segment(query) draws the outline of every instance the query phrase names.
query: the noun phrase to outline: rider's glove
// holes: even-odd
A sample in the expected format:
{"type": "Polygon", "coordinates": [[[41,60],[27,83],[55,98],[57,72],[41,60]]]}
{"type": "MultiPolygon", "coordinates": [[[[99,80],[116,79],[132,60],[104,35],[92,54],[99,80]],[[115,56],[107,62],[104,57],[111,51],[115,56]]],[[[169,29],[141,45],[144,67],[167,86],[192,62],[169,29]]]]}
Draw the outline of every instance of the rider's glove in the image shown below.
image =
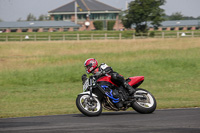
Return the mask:
{"type": "Polygon", "coordinates": [[[94,76],[97,80],[102,74],[102,72],[100,70],[98,73],[97,71],[94,75],[94,76]]]}
{"type": "Polygon", "coordinates": [[[85,74],[83,74],[82,77],[83,85],[87,79],[87,75],[85,74]]]}

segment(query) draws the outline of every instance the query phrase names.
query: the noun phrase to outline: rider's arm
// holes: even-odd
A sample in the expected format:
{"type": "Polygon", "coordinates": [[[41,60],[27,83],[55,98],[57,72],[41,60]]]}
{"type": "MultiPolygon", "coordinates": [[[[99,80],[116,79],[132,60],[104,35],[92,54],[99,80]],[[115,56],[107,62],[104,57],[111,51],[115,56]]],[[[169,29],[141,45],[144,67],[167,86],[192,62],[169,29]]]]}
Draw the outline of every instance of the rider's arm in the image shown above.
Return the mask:
{"type": "Polygon", "coordinates": [[[95,77],[98,78],[113,71],[112,68],[107,65],[103,63],[102,63],[99,68],[99,71],[94,74],[95,77]]]}
{"type": "Polygon", "coordinates": [[[101,76],[104,74],[100,71],[97,72],[93,75],[97,78],[101,77],[101,76]]]}
{"type": "Polygon", "coordinates": [[[103,63],[100,65],[100,70],[102,73],[103,74],[107,74],[113,71],[111,67],[110,68],[107,64],[103,63]]]}

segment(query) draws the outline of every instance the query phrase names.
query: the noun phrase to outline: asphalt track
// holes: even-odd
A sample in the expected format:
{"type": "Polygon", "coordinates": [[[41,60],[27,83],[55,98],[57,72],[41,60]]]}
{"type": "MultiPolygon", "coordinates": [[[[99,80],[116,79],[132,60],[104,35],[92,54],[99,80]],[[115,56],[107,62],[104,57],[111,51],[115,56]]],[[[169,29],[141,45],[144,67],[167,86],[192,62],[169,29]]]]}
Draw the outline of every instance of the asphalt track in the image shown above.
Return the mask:
{"type": "Polygon", "coordinates": [[[137,133],[135,132],[143,133],[147,133],[145,132],[152,133],[200,133],[200,108],[194,108],[190,109],[177,109],[161,110],[157,110],[151,114],[139,114],[134,111],[124,112],[107,112],[98,117],[87,117],[81,114],[62,115],[50,116],[27,117],[19,118],[12,118],[0,119],[0,132],[4,133],[137,133]]]}

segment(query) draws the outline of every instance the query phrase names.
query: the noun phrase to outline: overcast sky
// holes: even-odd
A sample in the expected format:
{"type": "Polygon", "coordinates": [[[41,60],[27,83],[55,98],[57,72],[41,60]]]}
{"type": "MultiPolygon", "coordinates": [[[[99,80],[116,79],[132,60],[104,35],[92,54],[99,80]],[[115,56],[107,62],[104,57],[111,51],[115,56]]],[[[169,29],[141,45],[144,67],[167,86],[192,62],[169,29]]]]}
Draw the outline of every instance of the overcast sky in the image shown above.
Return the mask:
{"type": "MultiPolygon", "coordinates": [[[[49,11],[59,7],[72,1],[74,0],[0,0],[0,19],[4,21],[16,21],[20,18],[25,21],[29,13],[31,13],[38,18],[41,14],[43,14],[47,15],[49,11]]],[[[191,16],[196,17],[200,16],[200,0],[165,0],[168,2],[161,8],[165,9],[165,13],[170,16],[172,13],[179,12],[186,16],[191,16]]],[[[129,2],[133,0],[98,0],[104,3],[108,4],[114,7],[124,10],[126,6],[126,1],[129,2]]]]}

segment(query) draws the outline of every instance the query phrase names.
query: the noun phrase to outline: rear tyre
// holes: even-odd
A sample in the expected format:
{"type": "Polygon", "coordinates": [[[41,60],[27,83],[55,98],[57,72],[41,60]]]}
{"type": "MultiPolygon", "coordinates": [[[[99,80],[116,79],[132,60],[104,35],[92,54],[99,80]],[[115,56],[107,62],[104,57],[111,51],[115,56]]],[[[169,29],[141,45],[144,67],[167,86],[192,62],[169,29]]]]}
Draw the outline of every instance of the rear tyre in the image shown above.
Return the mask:
{"type": "Polygon", "coordinates": [[[154,97],[151,93],[144,89],[138,88],[134,94],[135,95],[140,95],[144,97],[142,98],[136,98],[136,101],[132,103],[132,108],[136,111],[140,113],[145,114],[151,113],[155,111],[157,105],[156,101],[154,97]]]}
{"type": "Polygon", "coordinates": [[[78,96],[76,100],[76,105],[80,112],[87,116],[99,116],[101,114],[102,110],[102,105],[100,101],[95,97],[92,97],[95,99],[91,100],[90,101],[90,96],[87,94],[82,94],[78,95],[78,96]]]}

